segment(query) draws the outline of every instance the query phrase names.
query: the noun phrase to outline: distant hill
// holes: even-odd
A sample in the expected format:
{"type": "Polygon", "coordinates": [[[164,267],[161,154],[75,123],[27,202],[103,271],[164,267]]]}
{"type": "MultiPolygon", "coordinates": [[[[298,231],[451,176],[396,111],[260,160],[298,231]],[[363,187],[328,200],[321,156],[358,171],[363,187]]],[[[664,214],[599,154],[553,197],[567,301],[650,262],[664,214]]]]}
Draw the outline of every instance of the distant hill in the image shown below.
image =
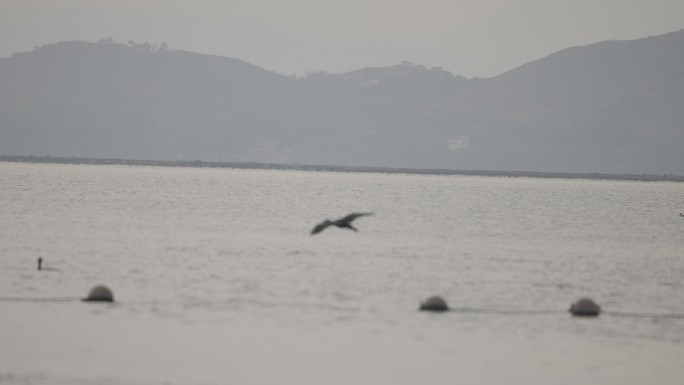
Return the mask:
{"type": "Polygon", "coordinates": [[[281,102],[296,86],[294,80],[259,68],[239,60],[179,51],[155,51],[117,44],[95,44],[80,42],[66,42],[49,45],[0,61],[0,130],[1,140],[0,153],[24,153],[66,155],[168,158],[184,154],[202,159],[211,151],[220,151],[222,142],[233,139],[223,134],[242,136],[234,127],[240,127],[239,120],[260,116],[255,111],[270,109],[270,104],[281,102]]]}
{"type": "Polygon", "coordinates": [[[496,164],[504,161],[515,168],[528,168],[543,163],[548,170],[598,170],[612,172],[684,172],[684,47],[684,30],[675,33],[631,41],[611,41],[567,49],[481,82],[474,91],[461,94],[447,103],[444,111],[461,114],[475,120],[467,127],[475,142],[485,143],[491,151],[483,156],[496,164]]]}
{"type": "Polygon", "coordinates": [[[405,63],[383,68],[368,68],[340,74],[313,73],[297,78],[270,72],[240,60],[154,47],[148,44],[65,42],[52,44],[0,60],[0,155],[43,155],[134,159],[236,161],[393,167],[578,172],[684,174],[684,48],[684,31],[632,41],[611,41],[563,50],[490,79],[465,79],[443,70],[405,63]]]}

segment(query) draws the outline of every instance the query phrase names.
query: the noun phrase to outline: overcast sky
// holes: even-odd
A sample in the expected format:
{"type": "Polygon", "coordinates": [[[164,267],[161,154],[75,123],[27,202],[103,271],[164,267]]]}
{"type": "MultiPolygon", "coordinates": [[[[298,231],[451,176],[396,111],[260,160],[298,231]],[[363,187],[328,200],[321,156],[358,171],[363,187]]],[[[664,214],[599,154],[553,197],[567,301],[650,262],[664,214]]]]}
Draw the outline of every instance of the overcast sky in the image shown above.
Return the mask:
{"type": "Polygon", "coordinates": [[[239,58],[261,67],[287,75],[321,70],[339,72],[370,66],[386,66],[406,61],[431,67],[439,66],[455,74],[470,77],[490,77],[567,47],[614,39],[635,39],[684,29],[684,1],[676,0],[287,0],[0,0],[0,59],[44,44],[67,40],[95,41],[109,36],[119,43],[129,41],[157,43],[165,42],[172,48],[239,58]]]}

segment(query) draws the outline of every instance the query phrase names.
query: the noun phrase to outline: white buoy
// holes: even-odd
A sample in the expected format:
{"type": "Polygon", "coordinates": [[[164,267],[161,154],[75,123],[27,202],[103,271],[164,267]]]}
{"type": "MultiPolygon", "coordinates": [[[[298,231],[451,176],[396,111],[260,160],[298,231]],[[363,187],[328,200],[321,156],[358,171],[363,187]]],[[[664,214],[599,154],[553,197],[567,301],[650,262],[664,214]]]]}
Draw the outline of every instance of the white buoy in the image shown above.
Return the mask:
{"type": "Polygon", "coordinates": [[[439,296],[432,296],[422,302],[420,306],[420,310],[431,311],[448,311],[448,306],[445,300],[439,296]]]}
{"type": "Polygon", "coordinates": [[[588,298],[582,298],[572,304],[569,310],[572,315],[577,316],[597,316],[600,314],[601,310],[600,306],[593,301],[592,299],[588,298]]]}
{"type": "Polygon", "coordinates": [[[114,300],[112,291],[107,287],[102,285],[98,285],[91,289],[87,297],[83,299],[84,301],[107,302],[113,302],[114,300]]]}

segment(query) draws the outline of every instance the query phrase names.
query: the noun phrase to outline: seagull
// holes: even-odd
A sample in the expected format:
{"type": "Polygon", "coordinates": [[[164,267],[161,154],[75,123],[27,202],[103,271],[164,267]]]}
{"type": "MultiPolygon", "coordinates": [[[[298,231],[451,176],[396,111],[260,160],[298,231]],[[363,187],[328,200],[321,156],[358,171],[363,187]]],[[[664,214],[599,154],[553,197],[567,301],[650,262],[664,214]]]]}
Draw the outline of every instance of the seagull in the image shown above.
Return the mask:
{"type": "Polygon", "coordinates": [[[344,217],[334,221],[326,220],[315,226],[311,232],[311,235],[316,234],[322,231],[326,228],[332,225],[342,228],[348,228],[354,231],[359,231],[351,225],[351,222],[357,218],[363,216],[373,215],[375,213],[352,213],[344,217]]]}

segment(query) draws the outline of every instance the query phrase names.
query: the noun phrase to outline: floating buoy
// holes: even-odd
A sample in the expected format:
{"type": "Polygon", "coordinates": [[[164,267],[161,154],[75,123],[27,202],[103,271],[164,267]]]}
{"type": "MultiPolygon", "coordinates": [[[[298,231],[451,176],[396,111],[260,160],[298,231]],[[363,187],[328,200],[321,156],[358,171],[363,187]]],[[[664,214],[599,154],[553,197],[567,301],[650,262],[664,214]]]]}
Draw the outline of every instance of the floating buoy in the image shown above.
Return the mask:
{"type": "Polygon", "coordinates": [[[422,302],[420,306],[420,310],[431,311],[445,311],[449,310],[447,304],[445,300],[439,296],[432,296],[422,302]]]}
{"type": "Polygon", "coordinates": [[[107,287],[102,285],[98,285],[91,289],[87,297],[82,300],[84,301],[107,302],[113,302],[114,300],[112,291],[107,287]]]}
{"type": "Polygon", "coordinates": [[[42,259],[40,256],[38,259],[38,270],[42,270],[42,259]]]}
{"type": "Polygon", "coordinates": [[[588,298],[582,298],[577,301],[570,306],[569,312],[574,316],[597,316],[600,314],[601,310],[600,306],[593,301],[592,299],[588,298]]]}

